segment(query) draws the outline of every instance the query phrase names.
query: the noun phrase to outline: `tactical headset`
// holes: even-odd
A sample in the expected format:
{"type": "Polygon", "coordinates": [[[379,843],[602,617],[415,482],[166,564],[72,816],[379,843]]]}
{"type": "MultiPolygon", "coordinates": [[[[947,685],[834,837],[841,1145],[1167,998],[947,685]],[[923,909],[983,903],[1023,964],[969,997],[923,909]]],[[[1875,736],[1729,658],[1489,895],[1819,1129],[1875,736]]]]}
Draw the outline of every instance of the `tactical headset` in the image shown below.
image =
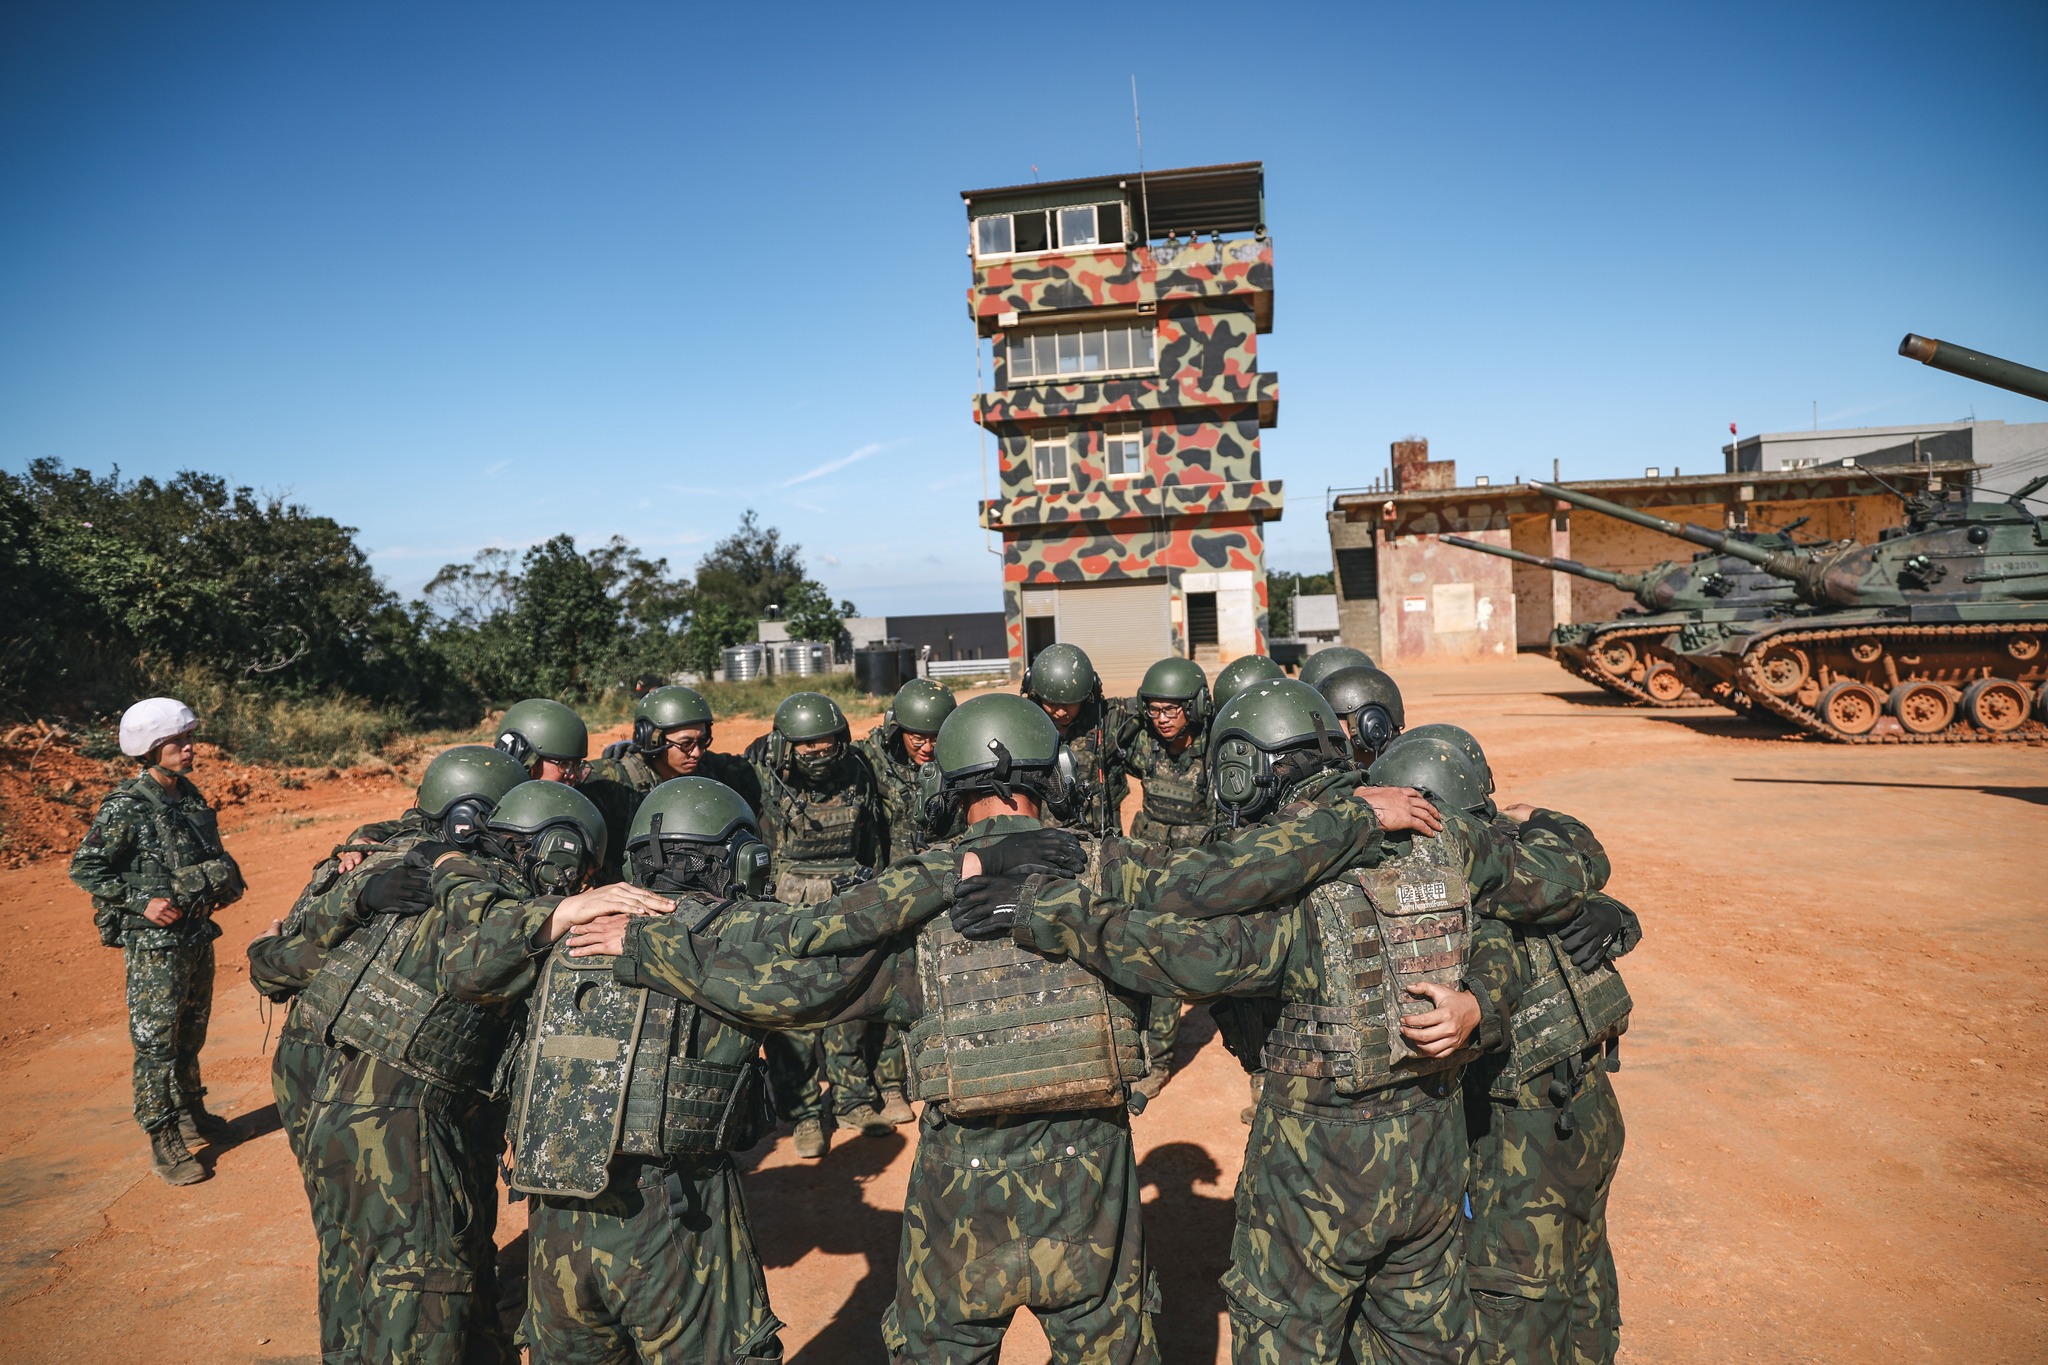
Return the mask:
{"type": "MultiPolygon", "coordinates": [[[[721,842],[672,836],[670,844],[686,843],[702,849],[721,851],[728,876],[728,890],[741,887],[750,898],[758,899],[765,895],[771,858],[769,851],[757,833],[743,824],[736,824],[721,842]]],[[[643,886],[651,883],[653,871],[665,867],[668,860],[663,856],[661,826],[664,815],[657,813],[652,816],[647,839],[635,843],[628,853],[643,886]]]]}
{"type": "Polygon", "coordinates": [[[1385,705],[1375,702],[1369,702],[1345,718],[1350,726],[1354,745],[1375,757],[1400,733],[1385,705]]]}
{"type": "Polygon", "coordinates": [[[506,754],[531,772],[537,759],[541,757],[531,742],[523,734],[508,729],[498,735],[493,747],[506,754]]]}
{"type": "Polygon", "coordinates": [[[589,843],[583,831],[571,820],[552,821],[530,836],[530,843],[517,857],[518,865],[539,894],[573,894],[594,869],[589,843]]]}
{"type": "Polygon", "coordinates": [[[635,718],[631,742],[635,750],[644,755],[652,755],[667,747],[669,731],[685,729],[701,725],[704,731],[704,745],[707,751],[712,741],[712,726],[710,722],[694,721],[660,730],[650,717],[642,716],[635,718]]]}
{"type": "Polygon", "coordinates": [[[495,804],[481,797],[464,797],[451,804],[440,819],[441,835],[446,842],[465,849],[474,847],[484,832],[495,804]]]}
{"type": "MultiPolygon", "coordinates": [[[[1306,743],[1292,745],[1281,752],[1278,758],[1243,735],[1233,733],[1217,744],[1211,764],[1211,784],[1217,803],[1228,813],[1232,827],[1243,821],[1260,817],[1277,801],[1283,787],[1300,778],[1281,774],[1276,768],[1291,758],[1308,755],[1306,743]]],[[[1319,763],[1344,759],[1339,736],[1332,736],[1317,713],[1315,720],[1314,756],[1319,763]]]]}

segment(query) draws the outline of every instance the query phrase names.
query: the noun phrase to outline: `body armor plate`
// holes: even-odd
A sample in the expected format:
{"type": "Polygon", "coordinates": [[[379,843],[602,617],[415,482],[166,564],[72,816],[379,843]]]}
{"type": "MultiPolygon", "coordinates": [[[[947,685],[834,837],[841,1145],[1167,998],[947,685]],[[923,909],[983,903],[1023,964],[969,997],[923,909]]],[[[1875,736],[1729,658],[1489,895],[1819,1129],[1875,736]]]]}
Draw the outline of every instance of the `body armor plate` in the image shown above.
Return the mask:
{"type": "Polygon", "coordinates": [[[1551,936],[1530,934],[1518,943],[1528,975],[1509,1026],[1512,1043],[1512,1061],[1495,1080],[1491,1094],[1501,1100],[1513,1100],[1519,1086],[1563,1061],[1626,1031],[1633,1003],[1617,969],[1604,964],[1591,973],[1582,972],[1551,936]]]}

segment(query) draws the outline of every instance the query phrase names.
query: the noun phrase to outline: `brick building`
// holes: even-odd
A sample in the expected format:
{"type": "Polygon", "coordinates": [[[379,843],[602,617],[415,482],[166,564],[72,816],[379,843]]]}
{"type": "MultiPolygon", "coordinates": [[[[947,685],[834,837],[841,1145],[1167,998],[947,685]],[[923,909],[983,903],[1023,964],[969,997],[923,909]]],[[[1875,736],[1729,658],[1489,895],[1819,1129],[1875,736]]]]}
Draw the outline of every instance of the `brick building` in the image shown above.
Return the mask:
{"type": "Polygon", "coordinates": [[[976,396],[973,416],[994,441],[1000,490],[981,507],[982,524],[1002,535],[1005,629],[1013,669],[1056,640],[1080,644],[1108,680],[1129,681],[1169,652],[1216,664],[1263,649],[1268,618],[1262,525],[1282,515],[1282,485],[1262,477],[1259,432],[1277,421],[1278,378],[1257,368],[1257,337],[1272,325],[1272,250],[1266,231],[1261,163],[1242,163],[965,191],[972,273],[969,313],[992,349],[993,390],[976,396]]]}
{"type": "MultiPolygon", "coordinates": [[[[1385,666],[1510,656],[1518,649],[1541,649],[1558,624],[1612,619],[1636,600],[1610,586],[1443,544],[1435,538],[1442,532],[1618,572],[1640,572],[1664,561],[1689,561],[1697,547],[1607,515],[1572,507],[1522,484],[1458,486],[1454,461],[1428,459],[1427,442],[1413,437],[1393,445],[1391,487],[1337,494],[1327,510],[1343,643],[1364,649],[1385,666]]],[[[1895,492],[1970,481],[1978,470],[1969,460],[1924,461],[1864,470],[1843,465],[1634,479],[1571,481],[1569,487],[1667,519],[1718,529],[1775,530],[1805,519],[1795,534],[1803,540],[1875,539],[1882,530],[1904,524],[1903,506],[1895,492]]]]}

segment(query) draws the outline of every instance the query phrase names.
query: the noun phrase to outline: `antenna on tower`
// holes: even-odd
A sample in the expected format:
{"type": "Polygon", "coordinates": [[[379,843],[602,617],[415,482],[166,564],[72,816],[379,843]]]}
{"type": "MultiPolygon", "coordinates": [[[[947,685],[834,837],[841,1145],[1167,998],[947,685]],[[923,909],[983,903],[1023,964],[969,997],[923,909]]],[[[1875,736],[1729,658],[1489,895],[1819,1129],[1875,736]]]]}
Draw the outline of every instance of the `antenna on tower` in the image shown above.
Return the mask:
{"type": "Polygon", "coordinates": [[[1149,200],[1145,176],[1142,137],[1142,122],[1140,114],[1136,76],[1132,73],[1131,82],[1133,102],[1134,128],[1136,136],[1141,198],[1141,207],[1144,237],[1141,245],[1149,246],[1150,239],[1149,222],[1149,200]]]}

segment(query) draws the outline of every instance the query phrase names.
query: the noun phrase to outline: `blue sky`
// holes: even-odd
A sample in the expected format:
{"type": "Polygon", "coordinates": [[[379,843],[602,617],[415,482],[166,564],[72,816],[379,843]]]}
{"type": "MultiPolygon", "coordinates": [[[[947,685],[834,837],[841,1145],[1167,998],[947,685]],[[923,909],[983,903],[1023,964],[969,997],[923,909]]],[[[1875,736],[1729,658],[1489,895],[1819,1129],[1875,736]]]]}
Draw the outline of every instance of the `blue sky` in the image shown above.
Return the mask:
{"type": "Polygon", "coordinates": [[[1269,530],[1275,567],[1326,569],[1322,490],[1368,481],[1394,438],[1421,433],[1468,478],[1717,468],[1726,431],[1864,425],[1962,418],[2044,421],[2048,406],[1916,366],[1892,353],[1909,329],[2048,367],[2048,8],[2038,3],[1915,5],[1133,7],[1028,17],[1016,7],[104,4],[6,6],[0,51],[0,466],[44,456],[135,475],[198,467],[298,499],[355,527],[393,587],[410,594],[444,562],[568,530],[586,544],[617,532],[686,568],[750,506],[802,543],[816,575],[868,613],[998,607],[998,566],[972,516],[982,481],[960,189],[1131,169],[1130,75],[1139,76],[1151,167],[1264,159],[1276,260],[1276,328],[1261,350],[1283,393],[1264,468],[1287,485],[1289,512],[1269,530]]]}

